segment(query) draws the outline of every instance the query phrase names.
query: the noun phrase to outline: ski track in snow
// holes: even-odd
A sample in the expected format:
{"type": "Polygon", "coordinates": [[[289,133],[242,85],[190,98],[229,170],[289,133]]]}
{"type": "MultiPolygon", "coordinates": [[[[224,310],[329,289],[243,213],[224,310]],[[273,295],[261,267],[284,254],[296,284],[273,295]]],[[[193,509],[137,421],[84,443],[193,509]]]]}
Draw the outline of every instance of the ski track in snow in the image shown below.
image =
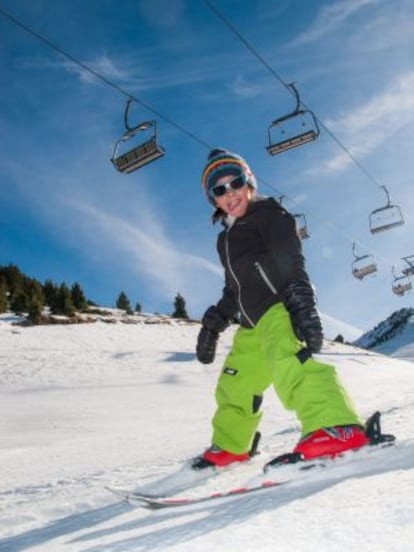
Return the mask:
{"type": "MultiPolygon", "coordinates": [[[[413,364],[344,345],[327,342],[320,358],[335,365],[363,417],[378,409],[382,411],[384,431],[398,434],[396,446],[373,453],[367,460],[362,453],[330,468],[309,473],[285,486],[244,497],[233,497],[217,502],[152,513],[120,501],[104,489],[105,485],[130,489],[149,484],[179,469],[185,461],[209,445],[211,416],[214,410],[214,389],[220,365],[230,345],[233,328],[223,334],[214,366],[200,366],[193,355],[198,325],[134,325],[94,323],[89,325],[24,328],[12,326],[11,321],[0,315],[0,551],[153,551],[192,552],[241,551],[342,551],[411,552],[414,535],[414,446],[412,423],[414,415],[413,364]]],[[[215,477],[199,487],[179,494],[196,496],[236,486],[259,475],[261,465],[273,455],[290,450],[299,437],[298,424],[292,414],[283,410],[270,389],[264,403],[261,452],[250,464],[215,477]]]]}

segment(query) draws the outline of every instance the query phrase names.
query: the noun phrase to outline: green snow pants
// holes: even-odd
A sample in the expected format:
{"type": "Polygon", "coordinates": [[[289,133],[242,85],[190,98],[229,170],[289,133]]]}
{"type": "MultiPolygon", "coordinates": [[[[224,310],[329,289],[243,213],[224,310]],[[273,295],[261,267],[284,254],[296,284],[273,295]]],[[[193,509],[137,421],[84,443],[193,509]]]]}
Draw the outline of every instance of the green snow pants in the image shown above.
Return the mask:
{"type": "Polygon", "coordinates": [[[232,349],[225,361],[216,389],[217,409],[213,418],[213,443],[226,450],[238,454],[248,451],[262,415],[260,409],[263,393],[272,383],[281,402],[286,409],[295,411],[296,415],[302,426],[302,436],[320,428],[338,425],[362,424],[338,378],[334,367],[316,360],[308,355],[302,355],[304,345],[295,336],[287,310],[281,302],[270,308],[262,317],[254,328],[248,329],[240,327],[235,334],[232,349]]]}

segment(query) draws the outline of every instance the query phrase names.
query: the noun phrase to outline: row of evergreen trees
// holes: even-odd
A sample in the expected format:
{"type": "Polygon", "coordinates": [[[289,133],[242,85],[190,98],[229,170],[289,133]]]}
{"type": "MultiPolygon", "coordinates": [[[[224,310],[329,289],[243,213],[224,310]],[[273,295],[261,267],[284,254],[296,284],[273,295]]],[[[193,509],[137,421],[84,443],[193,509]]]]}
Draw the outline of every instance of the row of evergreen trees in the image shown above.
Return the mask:
{"type": "MultiPolygon", "coordinates": [[[[43,284],[37,280],[24,275],[17,266],[11,264],[6,266],[0,265],[0,313],[9,310],[18,314],[27,313],[29,320],[36,324],[41,323],[43,306],[49,307],[51,314],[59,315],[72,316],[77,312],[87,312],[91,306],[96,306],[92,301],[88,301],[80,285],[76,282],[70,287],[63,281],[59,286],[50,280],[46,280],[43,284]]],[[[178,293],[174,301],[174,310],[172,317],[188,319],[184,298],[178,293]]],[[[118,297],[116,304],[117,308],[124,310],[129,314],[133,313],[130,302],[125,293],[121,292],[118,297]]],[[[135,312],[141,312],[142,308],[140,302],[135,305],[135,312]]]]}
{"type": "MultiPolygon", "coordinates": [[[[174,300],[174,312],[170,315],[174,318],[189,319],[189,317],[187,313],[185,300],[181,294],[178,292],[174,300]]],[[[119,295],[116,304],[116,308],[123,310],[128,314],[133,314],[133,312],[130,301],[126,294],[122,291],[119,295]]],[[[135,307],[135,312],[139,314],[142,310],[142,307],[140,303],[137,303],[135,307]]]]}
{"type": "Polygon", "coordinates": [[[50,280],[46,280],[44,284],[33,278],[27,276],[16,266],[11,264],[7,266],[0,266],[0,312],[4,312],[8,309],[18,314],[28,313],[28,318],[34,323],[39,323],[41,319],[43,306],[48,306],[52,314],[69,316],[73,316],[76,311],[82,312],[88,309],[88,302],[82,289],[78,283],[74,283],[70,289],[64,281],[59,286],[50,280]]]}

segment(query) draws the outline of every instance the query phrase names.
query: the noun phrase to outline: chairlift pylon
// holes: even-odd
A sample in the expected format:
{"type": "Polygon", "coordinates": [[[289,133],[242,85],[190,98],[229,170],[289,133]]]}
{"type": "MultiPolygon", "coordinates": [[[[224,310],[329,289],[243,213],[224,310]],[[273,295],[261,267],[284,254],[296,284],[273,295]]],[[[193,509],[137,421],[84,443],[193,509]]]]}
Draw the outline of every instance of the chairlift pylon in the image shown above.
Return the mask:
{"type": "Polygon", "coordinates": [[[402,257],[402,261],[403,259],[408,265],[408,267],[404,268],[402,271],[402,273],[406,276],[413,276],[414,274],[414,255],[412,255],[410,256],[402,257]]]}
{"type": "Polygon", "coordinates": [[[370,230],[372,234],[375,234],[395,227],[404,224],[404,220],[402,212],[399,206],[391,204],[389,194],[387,188],[384,186],[380,186],[384,191],[387,198],[387,202],[385,206],[375,209],[369,216],[369,220],[370,230]]]}
{"type": "Polygon", "coordinates": [[[159,158],[165,154],[165,150],[158,144],[157,135],[156,120],[141,123],[137,126],[131,127],[128,122],[128,117],[129,107],[132,99],[128,98],[124,114],[124,122],[126,130],[121,137],[115,144],[111,160],[114,166],[119,172],[126,173],[130,173],[159,158]],[[133,138],[139,133],[144,131],[149,131],[150,135],[149,139],[142,142],[123,153],[119,152],[121,145],[133,138]]]}
{"type": "Polygon", "coordinates": [[[273,156],[288,150],[305,144],[318,138],[320,134],[318,123],[314,113],[308,109],[302,109],[299,94],[293,82],[287,85],[294,93],[296,100],[296,106],[294,111],[276,119],[272,122],[268,128],[268,138],[269,144],[266,148],[269,154],[273,156]]]}
{"type": "Polygon", "coordinates": [[[352,275],[359,280],[363,280],[366,276],[375,274],[377,271],[377,266],[372,255],[367,254],[359,256],[356,253],[356,245],[354,241],[353,246],[353,250],[354,260],[352,264],[352,275]]]}
{"type": "Polygon", "coordinates": [[[395,267],[392,267],[393,280],[392,285],[392,291],[397,295],[401,297],[402,296],[409,291],[412,290],[412,283],[410,279],[407,275],[396,276],[395,271],[395,267]]]}

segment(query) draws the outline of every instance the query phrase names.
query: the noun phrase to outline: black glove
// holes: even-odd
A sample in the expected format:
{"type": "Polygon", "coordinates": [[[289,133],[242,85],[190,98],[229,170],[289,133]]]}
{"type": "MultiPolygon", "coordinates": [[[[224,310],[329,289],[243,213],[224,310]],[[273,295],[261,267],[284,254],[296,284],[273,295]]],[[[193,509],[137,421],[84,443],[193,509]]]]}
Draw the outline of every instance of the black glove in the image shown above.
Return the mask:
{"type": "Polygon", "coordinates": [[[216,306],[210,306],[206,311],[201,321],[202,326],[217,333],[224,331],[229,325],[228,319],[223,316],[216,306]]]}
{"type": "Polygon", "coordinates": [[[197,342],[196,353],[197,358],[201,363],[205,364],[209,364],[214,361],[216,348],[217,343],[219,334],[218,333],[208,329],[206,327],[202,327],[199,333],[197,342]]]}
{"type": "Polygon", "coordinates": [[[196,351],[197,359],[204,364],[209,364],[213,362],[215,357],[215,352],[219,334],[221,332],[229,326],[229,321],[224,317],[220,313],[216,306],[211,306],[206,311],[201,321],[202,327],[199,333],[197,343],[196,351]]]}
{"type": "Polygon", "coordinates": [[[289,313],[294,331],[298,339],[305,342],[308,348],[311,352],[315,353],[320,351],[323,343],[323,330],[320,318],[316,308],[316,298],[310,283],[306,280],[294,281],[286,287],[284,293],[284,304],[289,313]]]}

